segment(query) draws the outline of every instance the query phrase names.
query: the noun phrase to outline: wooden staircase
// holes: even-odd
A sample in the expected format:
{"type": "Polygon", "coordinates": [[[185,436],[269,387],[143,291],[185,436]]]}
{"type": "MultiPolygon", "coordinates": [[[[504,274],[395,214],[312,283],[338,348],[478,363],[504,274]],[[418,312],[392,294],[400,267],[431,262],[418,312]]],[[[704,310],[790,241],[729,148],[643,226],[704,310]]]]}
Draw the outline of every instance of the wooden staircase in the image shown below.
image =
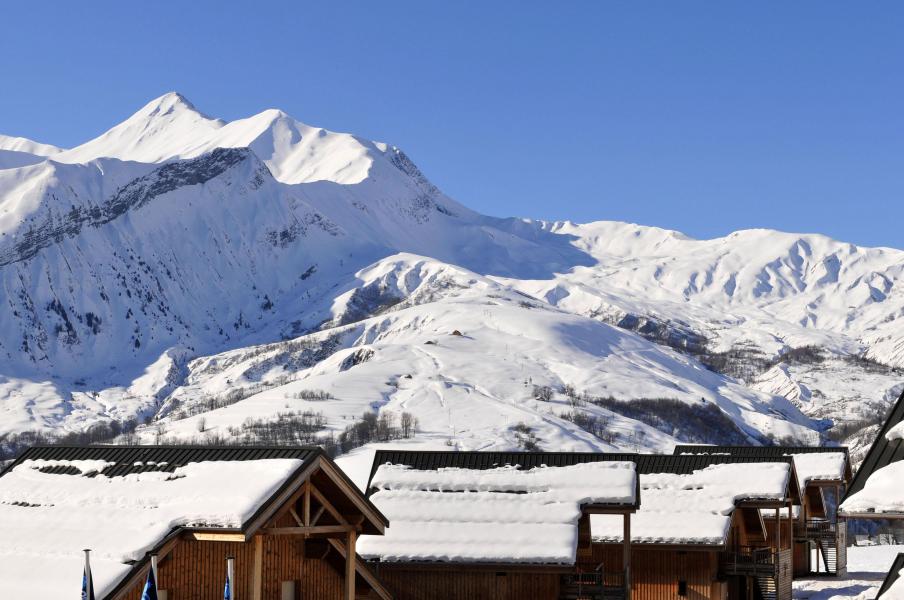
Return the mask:
{"type": "Polygon", "coordinates": [[[809,542],[817,552],[817,561],[816,572],[834,575],[846,572],[846,531],[844,522],[833,523],[826,520],[809,520],[804,523],[797,524],[795,528],[795,539],[809,542]]]}
{"type": "Polygon", "coordinates": [[[778,600],[778,586],[775,577],[768,575],[758,575],[756,578],[757,587],[756,588],[756,597],[760,600],[778,600]]]}
{"type": "Polygon", "coordinates": [[[792,560],[792,550],[786,549],[776,551],[771,548],[761,548],[741,547],[733,551],[726,553],[723,557],[721,569],[723,575],[745,577],[748,582],[752,582],[754,597],[760,600],[791,600],[792,560]]]}

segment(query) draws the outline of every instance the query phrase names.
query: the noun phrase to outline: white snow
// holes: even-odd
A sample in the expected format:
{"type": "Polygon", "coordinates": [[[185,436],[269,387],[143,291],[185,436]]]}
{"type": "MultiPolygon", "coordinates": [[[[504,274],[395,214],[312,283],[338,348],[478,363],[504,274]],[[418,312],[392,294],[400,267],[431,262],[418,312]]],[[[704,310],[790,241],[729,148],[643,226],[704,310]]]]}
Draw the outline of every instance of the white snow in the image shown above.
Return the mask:
{"type": "Polygon", "coordinates": [[[177,526],[239,528],[286,479],[301,466],[302,461],[291,459],[190,463],[170,473],[157,471],[113,477],[102,475],[109,463],[102,461],[26,461],[0,479],[0,598],[48,598],[69,596],[80,582],[84,548],[92,549],[92,570],[98,597],[102,597],[132,568],[125,562],[137,560],[177,526]],[[84,474],[100,471],[97,476],[46,474],[38,469],[55,466],[72,466],[84,474]]]}
{"type": "Polygon", "coordinates": [[[890,441],[900,440],[904,439],[904,420],[890,428],[886,434],[886,439],[890,441]]]}
{"type": "Polygon", "coordinates": [[[840,505],[839,512],[843,514],[878,513],[904,513],[904,493],[902,493],[902,482],[904,482],[904,461],[897,461],[873,472],[865,483],[864,488],[849,497],[840,505]]]}
{"type": "Polygon", "coordinates": [[[815,452],[813,453],[804,453],[792,454],[800,488],[802,492],[811,481],[842,481],[844,477],[846,460],[844,452],[815,452]]]}
{"type": "Polygon", "coordinates": [[[578,520],[581,514],[581,505],[597,503],[630,505],[634,503],[635,475],[633,462],[612,462],[589,463],[563,467],[541,467],[522,471],[513,466],[484,470],[459,469],[419,470],[397,465],[381,465],[370,484],[379,489],[369,498],[389,519],[390,525],[383,536],[362,536],[358,548],[362,557],[387,561],[417,561],[572,564],[575,559],[578,520]]]}
{"type": "MultiPolygon", "coordinates": [[[[690,474],[677,474],[665,473],[640,475],[641,507],[631,520],[631,543],[722,545],[726,543],[733,511],[740,500],[780,500],[786,497],[790,469],[788,463],[714,464],[690,474]]],[[[603,542],[621,542],[623,538],[621,519],[606,515],[591,515],[591,531],[593,540],[603,542]]]]}
{"type": "MultiPolygon", "coordinates": [[[[896,545],[859,546],[848,547],[848,575],[840,577],[824,577],[796,579],[793,583],[793,599],[798,600],[874,600],[878,590],[898,553],[904,551],[904,546],[896,545]]],[[[889,597],[883,595],[883,600],[889,597]]]]}
{"type": "Polygon", "coordinates": [[[524,444],[513,428],[523,421],[544,448],[562,450],[650,449],[664,451],[688,436],[681,428],[654,427],[590,403],[575,406],[558,392],[551,402],[537,402],[530,393],[534,384],[627,401],[642,397],[675,399],[695,408],[714,406],[752,441],[787,437],[808,445],[819,441],[826,420],[856,420],[884,407],[901,389],[900,376],[873,364],[867,368],[850,357],[863,355],[890,364],[904,364],[902,328],[904,252],[886,248],[864,248],[822,237],[754,229],[711,240],[695,240],[674,231],[615,222],[580,224],[484,217],[442,194],[398,148],[304,124],[276,109],[227,123],[204,115],[176,92],[159,97],[99,137],[66,151],[26,141],[4,142],[17,167],[0,169],[0,364],[0,435],[28,430],[76,432],[101,422],[156,416],[164,421],[140,432],[145,439],[166,428],[171,439],[196,437],[201,417],[221,436],[250,418],[270,418],[287,409],[323,411],[330,432],[340,431],[366,410],[410,412],[420,421],[417,443],[514,450],[524,444]],[[681,345],[683,335],[706,337],[712,351],[739,349],[751,353],[743,380],[716,375],[695,359],[612,326],[617,323],[646,332],[663,327],[659,340],[681,345]],[[243,402],[177,422],[172,409],[177,401],[197,409],[238,387],[250,395],[243,402]],[[243,159],[202,184],[195,181],[216,148],[249,148],[243,159]],[[780,353],[809,343],[825,350],[823,362],[778,364],[764,374],[755,371],[780,353]],[[600,438],[561,417],[567,413],[606,421],[600,438]],[[319,404],[291,397],[302,389],[328,389],[337,399],[319,404]],[[335,351],[304,354],[297,345],[322,342],[333,334],[339,338],[335,351]],[[359,350],[375,352],[367,361],[347,370],[341,361],[359,350]],[[172,177],[181,167],[191,170],[189,178],[172,177]]]}
{"type": "Polygon", "coordinates": [[[177,158],[196,157],[217,148],[250,147],[268,167],[276,179],[287,184],[327,181],[343,184],[356,184],[368,177],[375,155],[381,155],[387,150],[348,134],[336,133],[300,123],[279,110],[267,110],[251,117],[226,123],[203,115],[187,100],[178,93],[172,92],[150,102],[127,120],[99,137],[75,148],[53,155],[55,162],[84,163],[100,158],[116,158],[147,163],[157,163],[177,158]]]}

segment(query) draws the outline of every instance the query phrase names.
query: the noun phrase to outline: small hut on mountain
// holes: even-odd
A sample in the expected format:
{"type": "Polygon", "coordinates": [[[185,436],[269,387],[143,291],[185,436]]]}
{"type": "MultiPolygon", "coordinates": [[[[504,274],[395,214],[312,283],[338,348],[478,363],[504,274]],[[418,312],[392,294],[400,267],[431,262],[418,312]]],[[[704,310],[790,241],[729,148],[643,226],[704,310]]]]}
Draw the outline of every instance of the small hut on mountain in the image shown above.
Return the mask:
{"type": "Polygon", "coordinates": [[[702,454],[767,459],[772,458],[793,457],[802,499],[800,505],[794,505],[793,525],[794,553],[793,557],[795,577],[818,573],[841,575],[846,573],[846,551],[847,539],[845,523],[837,519],[837,507],[843,492],[852,479],[852,472],[848,449],[844,447],[774,446],[764,447],[734,446],[678,445],[674,451],[674,455],[702,454]]]}
{"type": "Polygon", "coordinates": [[[590,555],[590,515],[606,515],[617,521],[621,532],[630,532],[630,521],[640,502],[634,463],[630,457],[591,453],[406,452],[400,451],[377,451],[367,488],[368,498],[392,520],[384,536],[363,536],[358,550],[397,599],[512,599],[557,600],[584,598],[630,598],[630,535],[625,536],[617,566],[582,564],[582,557],[590,555]]]}
{"type": "Polygon", "coordinates": [[[74,598],[82,578],[82,548],[91,548],[94,586],[97,599],[138,600],[153,556],[157,556],[160,599],[222,600],[227,557],[234,557],[234,597],[246,600],[316,598],[320,599],[391,598],[390,594],[356,553],[357,536],[380,537],[388,522],[320,448],[298,448],[145,446],[123,447],[31,447],[0,476],[0,598],[74,598]]]}
{"type": "Polygon", "coordinates": [[[904,519],[904,435],[904,392],[890,411],[878,434],[843,498],[839,510],[839,516],[846,518],[869,519],[904,519]]]}
{"type": "MultiPolygon", "coordinates": [[[[793,460],[789,457],[767,459],[709,455],[641,455],[635,456],[643,502],[632,520],[631,536],[632,556],[632,589],[635,600],[657,600],[667,598],[690,598],[718,600],[759,598],[785,600],[791,599],[792,559],[790,522],[782,518],[800,498],[793,460]]],[[[591,519],[592,554],[588,562],[619,566],[618,546],[625,539],[607,516],[594,515],[591,519]]]]}

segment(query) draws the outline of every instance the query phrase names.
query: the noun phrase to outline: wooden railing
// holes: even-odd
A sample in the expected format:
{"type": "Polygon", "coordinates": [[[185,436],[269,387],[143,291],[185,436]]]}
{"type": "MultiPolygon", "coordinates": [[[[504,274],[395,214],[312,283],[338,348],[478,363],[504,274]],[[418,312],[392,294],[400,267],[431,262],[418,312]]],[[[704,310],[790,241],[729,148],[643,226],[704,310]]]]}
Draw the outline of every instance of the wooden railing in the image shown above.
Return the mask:
{"type": "Polygon", "coordinates": [[[826,520],[807,520],[803,522],[797,521],[794,522],[794,535],[795,539],[804,540],[810,540],[834,538],[837,534],[837,524],[826,520]]]}
{"type": "Polygon", "coordinates": [[[729,551],[723,554],[721,567],[725,575],[760,575],[775,576],[777,563],[775,551],[770,547],[762,548],[743,546],[729,551]]]}
{"type": "Polygon", "coordinates": [[[563,575],[562,580],[560,599],[585,599],[600,600],[621,599],[625,598],[625,572],[618,572],[587,571],[563,575]]]}

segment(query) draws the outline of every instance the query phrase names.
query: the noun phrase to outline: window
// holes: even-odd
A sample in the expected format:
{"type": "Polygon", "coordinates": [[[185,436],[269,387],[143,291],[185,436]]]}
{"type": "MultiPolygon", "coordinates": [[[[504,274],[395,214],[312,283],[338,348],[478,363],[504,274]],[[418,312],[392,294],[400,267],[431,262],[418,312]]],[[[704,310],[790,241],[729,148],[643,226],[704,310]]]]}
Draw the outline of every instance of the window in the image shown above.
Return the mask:
{"type": "Polygon", "coordinates": [[[683,597],[687,596],[687,580],[678,580],[678,596],[683,597]]]}
{"type": "Polygon", "coordinates": [[[296,600],[296,588],[295,581],[281,581],[281,600],[296,600]]]}

